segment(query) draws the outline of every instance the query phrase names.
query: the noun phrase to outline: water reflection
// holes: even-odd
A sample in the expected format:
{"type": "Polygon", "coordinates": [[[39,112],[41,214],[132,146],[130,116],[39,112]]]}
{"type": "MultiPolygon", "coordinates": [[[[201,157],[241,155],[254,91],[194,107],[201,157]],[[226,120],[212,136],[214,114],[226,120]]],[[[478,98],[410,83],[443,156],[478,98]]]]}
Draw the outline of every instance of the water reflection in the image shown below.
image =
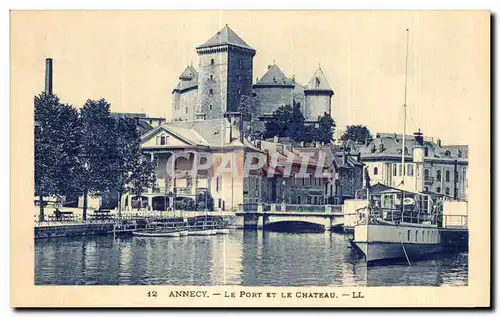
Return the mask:
{"type": "Polygon", "coordinates": [[[467,285],[468,258],[466,254],[445,255],[424,261],[415,261],[410,268],[405,263],[376,267],[367,267],[360,255],[351,251],[347,236],[339,234],[321,233],[296,234],[261,231],[248,231],[236,230],[227,235],[171,238],[124,237],[75,237],[40,240],[35,242],[35,284],[49,284],[148,285],[239,285],[256,286],[261,285],[280,286],[369,286],[408,285],[467,285]]]}

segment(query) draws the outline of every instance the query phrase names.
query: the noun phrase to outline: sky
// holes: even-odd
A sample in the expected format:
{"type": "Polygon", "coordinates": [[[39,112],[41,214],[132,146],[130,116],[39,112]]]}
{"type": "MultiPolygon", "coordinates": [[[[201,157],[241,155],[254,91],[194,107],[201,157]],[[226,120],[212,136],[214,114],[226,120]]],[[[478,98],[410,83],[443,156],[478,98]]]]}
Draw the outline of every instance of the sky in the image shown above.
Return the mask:
{"type": "Polygon", "coordinates": [[[411,133],[420,128],[425,136],[441,138],[444,144],[469,144],[480,126],[489,121],[490,95],[489,58],[489,12],[483,12],[392,11],[384,12],[360,11],[166,11],[20,11],[11,13],[11,78],[14,90],[20,94],[12,100],[18,102],[32,102],[34,96],[44,90],[45,57],[54,58],[54,91],[63,102],[79,107],[88,99],[106,98],[113,112],[142,112],[155,117],[170,117],[173,90],[182,71],[191,63],[197,68],[198,60],[195,49],[227,24],[248,44],[257,50],[254,60],[253,78],[261,77],[274,61],[287,76],[295,75],[297,81],[306,85],[320,64],[335,94],[332,98],[332,115],[340,132],[348,125],[364,124],[373,132],[402,133],[405,92],[406,39],[408,34],[407,132],[411,133]]]}

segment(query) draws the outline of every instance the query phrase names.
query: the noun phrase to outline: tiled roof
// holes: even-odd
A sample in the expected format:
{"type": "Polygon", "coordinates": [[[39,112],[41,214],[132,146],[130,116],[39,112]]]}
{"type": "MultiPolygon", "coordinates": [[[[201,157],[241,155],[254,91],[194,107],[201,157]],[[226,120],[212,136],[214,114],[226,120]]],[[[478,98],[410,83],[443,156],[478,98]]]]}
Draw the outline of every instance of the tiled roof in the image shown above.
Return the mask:
{"type": "Polygon", "coordinates": [[[322,67],[319,67],[314,74],[306,87],[306,90],[314,90],[331,91],[333,92],[321,68],[322,67]]]}
{"type": "Polygon", "coordinates": [[[294,82],[285,75],[280,69],[277,65],[272,65],[264,75],[256,84],[257,86],[260,85],[294,85],[294,82]]]}
{"type": "Polygon", "coordinates": [[[197,49],[217,46],[228,45],[236,46],[255,51],[255,50],[246,43],[232,30],[226,25],[223,29],[219,31],[211,38],[203,44],[197,47],[197,49]]]}

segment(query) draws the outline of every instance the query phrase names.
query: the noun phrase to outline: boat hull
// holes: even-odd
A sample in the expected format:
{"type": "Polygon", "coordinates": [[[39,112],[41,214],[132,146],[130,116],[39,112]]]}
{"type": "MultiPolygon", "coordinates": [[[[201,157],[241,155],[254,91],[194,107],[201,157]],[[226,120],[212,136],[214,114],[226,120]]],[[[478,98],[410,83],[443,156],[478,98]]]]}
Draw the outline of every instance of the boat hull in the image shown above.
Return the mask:
{"type": "Polygon", "coordinates": [[[395,242],[360,242],[352,241],[356,246],[365,256],[366,262],[372,264],[383,261],[391,260],[406,259],[407,255],[410,261],[419,259],[427,255],[440,252],[442,248],[440,244],[419,244],[415,243],[409,244],[403,244],[395,242]]]}
{"type": "Polygon", "coordinates": [[[179,237],[181,236],[181,232],[180,231],[172,232],[144,232],[136,231],[132,234],[136,236],[149,237],[179,237]]]}
{"type": "Polygon", "coordinates": [[[191,236],[202,236],[213,235],[217,234],[217,230],[215,229],[207,229],[203,230],[194,230],[188,231],[188,235],[191,236]]]}

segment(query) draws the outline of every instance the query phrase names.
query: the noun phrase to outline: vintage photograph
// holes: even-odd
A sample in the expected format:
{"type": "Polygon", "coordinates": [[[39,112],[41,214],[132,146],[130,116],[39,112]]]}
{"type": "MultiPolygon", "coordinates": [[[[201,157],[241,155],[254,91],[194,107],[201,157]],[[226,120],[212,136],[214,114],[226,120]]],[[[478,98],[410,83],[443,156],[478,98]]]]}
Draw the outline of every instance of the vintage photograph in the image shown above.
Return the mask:
{"type": "MultiPolygon", "coordinates": [[[[31,118],[33,160],[31,179],[31,210],[22,210],[31,220],[34,286],[120,286],[125,285],[194,286],[325,287],[321,293],[293,292],[295,298],[362,297],[361,293],[341,294],[330,289],[357,287],[465,287],[469,286],[470,217],[489,217],[488,211],[470,208],[469,159],[488,159],[468,154],[482,124],[489,125],[489,33],[489,12],[411,11],[400,12],[270,11],[19,11],[11,13],[13,59],[18,58],[11,71],[23,74],[20,91],[31,103],[23,115],[31,118]],[[474,111],[488,113],[484,122],[477,121],[474,111]]],[[[201,291],[199,297],[228,295],[201,291]]],[[[488,230],[477,225],[473,230],[488,230]]]]}

